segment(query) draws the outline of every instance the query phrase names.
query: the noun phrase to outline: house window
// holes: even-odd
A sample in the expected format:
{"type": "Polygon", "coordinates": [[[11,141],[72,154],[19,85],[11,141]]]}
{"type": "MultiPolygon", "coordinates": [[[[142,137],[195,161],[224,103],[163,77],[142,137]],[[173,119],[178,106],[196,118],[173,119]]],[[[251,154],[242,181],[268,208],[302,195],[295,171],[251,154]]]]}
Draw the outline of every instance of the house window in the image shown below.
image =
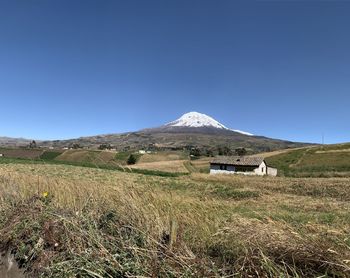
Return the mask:
{"type": "Polygon", "coordinates": [[[220,165],[220,170],[227,170],[227,165],[220,165]]]}

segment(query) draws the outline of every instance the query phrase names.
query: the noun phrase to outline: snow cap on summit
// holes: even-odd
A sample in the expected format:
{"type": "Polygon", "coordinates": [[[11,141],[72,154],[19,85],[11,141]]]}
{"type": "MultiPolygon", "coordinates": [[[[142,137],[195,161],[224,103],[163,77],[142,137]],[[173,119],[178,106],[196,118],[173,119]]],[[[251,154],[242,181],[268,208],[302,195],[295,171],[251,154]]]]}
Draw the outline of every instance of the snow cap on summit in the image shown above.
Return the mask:
{"type": "Polygon", "coordinates": [[[168,124],[170,126],[177,126],[198,127],[212,127],[224,129],[229,129],[217,121],[210,117],[204,114],[196,112],[190,112],[185,114],[178,119],[168,124]]]}
{"type": "MultiPolygon", "coordinates": [[[[195,112],[190,112],[183,115],[178,119],[174,121],[167,124],[167,126],[182,127],[212,127],[222,129],[231,130],[211,117],[207,115],[201,113],[195,112]]],[[[246,135],[252,135],[252,134],[245,132],[237,130],[232,130],[246,135]]]]}

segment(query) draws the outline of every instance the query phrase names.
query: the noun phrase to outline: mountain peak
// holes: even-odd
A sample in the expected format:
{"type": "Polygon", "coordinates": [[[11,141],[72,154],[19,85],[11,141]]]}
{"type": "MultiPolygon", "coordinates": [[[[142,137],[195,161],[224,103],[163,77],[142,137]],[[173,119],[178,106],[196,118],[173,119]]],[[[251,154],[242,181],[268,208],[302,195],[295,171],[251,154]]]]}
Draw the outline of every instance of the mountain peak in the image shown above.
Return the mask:
{"type": "MultiPolygon", "coordinates": [[[[166,126],[175,127],[209,127],[221,129],[226,130],[231,130],[225,126],[208,115],[196,112],[190,112],[183,115],[178,119],[167,124],[166,125],[166,126]]],[[[245,132],[237,130],[232,130],[233,131],[247,135],[252,135],[252,134],[245,132]]]]}
{"type": "Polygon", "coordinates": [[[223,129],[229,129],[212,118],[211,117],[201,113],[195,112],[190,112],[183,115],[178,119],[174,121],[167,124],[167,126],[191,127],[213,127],[223,129]]]}

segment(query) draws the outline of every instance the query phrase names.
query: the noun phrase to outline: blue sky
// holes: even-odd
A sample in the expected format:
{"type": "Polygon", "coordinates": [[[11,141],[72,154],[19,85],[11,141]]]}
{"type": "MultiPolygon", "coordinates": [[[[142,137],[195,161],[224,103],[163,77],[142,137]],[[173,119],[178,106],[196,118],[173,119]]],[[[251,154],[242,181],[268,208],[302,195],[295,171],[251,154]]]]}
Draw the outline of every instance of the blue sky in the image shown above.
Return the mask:
{"type": "Polygon", "coordinates": [[[24,137],[39,139],[71,138],[80,136],[129,131],[160,125],[175,119],[188,111],[198,111],[209,115],[229,127],[271,137],[299,141],[320,142],[324,133],[326,143],[350,141],[350,1],[243,1],[221,0],[97,1],[0,0],[0,136],[24,137]]]}

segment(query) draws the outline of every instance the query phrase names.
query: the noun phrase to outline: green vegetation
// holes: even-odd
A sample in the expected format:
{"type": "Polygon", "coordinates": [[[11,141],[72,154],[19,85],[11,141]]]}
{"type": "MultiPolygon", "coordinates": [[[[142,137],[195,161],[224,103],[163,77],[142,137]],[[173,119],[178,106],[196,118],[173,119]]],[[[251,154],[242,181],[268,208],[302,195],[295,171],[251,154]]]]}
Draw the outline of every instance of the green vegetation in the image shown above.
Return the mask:
{"type": "Polygon", "coordinates": [[[308,149],[297,149],[299,150],[294,150],[289,152],[266,158],[267,165],[277,168],[279,172],[279,175],[282,175],[289,176],[293,170],[290,165],[294,165],[298,163],[298,162],[308,149]]]}
{"type": "MultiPolygon", "coordinates": [[[[137,172],[144,171],[146,173],[161,175],[169,175],[164,173],[171,172],[171,175],[187,173],[209,173],[209,163],[212,158],[195,156],[199,154],[197,149],[192,149],[192,151],[162,151],[148,154],[141,154],[130,151],[115,153],[117,152],[106,150],[92,150],[82,149],[61,151],[59,150],[25,149],[15,148],[13,149],[2,149],[1,152],[5,155],[1,159],[6,161],[0,163],[4,163],[12,158],[17,159],[25,159],[39,161],[39,163],[51,163],[73,165],[98,168],[137,172]],[[188,156],[191,152],[192,156],[188,156]]],[[[266,159],[269,166],[277,168],[279,176],[294,177],[343,177],[350,176],[350,143],[348,144],[317,146],[262,154],[266,159]]],[[[236,152],[244,152],[245,150],[238,149],[236,152]]]]}
{"type": "Polygon", "coordinates": [[[115,160],[119,162],[126,163],[128,158],[132,152],[119,152],[115,154],[115,160]]]}
{"type": "Polygon", "coordinates": [[[142,175],[119,171],[56,164],[25,160],[12,160],[12,163],[1,164],[0,181],[0,252],[12,250],[16,259],[29,277],[348,277],[350,272],[349,258],[350,254],[350,197],[349,178],[334,178],[330,179],[211,176],[204,174],[195,174],[184,176],[172,176],[142,175]]]}
{"type": "Polygon", "coordinates": [[[133,165],[136,164],[136,163],[140,156],[138,156],[135,154],[130,154],[127,160],[127,164],[129,165],[133,165]]]}
{"type": "Polygon", "coordinates": [[[43,154],[40,155],[40,159],[45,160],[53,160],[58,157],[58,156],[62,154],[62,151],[44,151],[43,154]]]}
{"type": "Polygon", "coordinates": [[[315,147],[293,150],[266,158],[267,163],[271,166],[279,169],[279,175],[283,176],[306,177],[321,177],[344,176],[350,176],[350,144],[342,144],[340,145],[331,145],[315,147]]]}

